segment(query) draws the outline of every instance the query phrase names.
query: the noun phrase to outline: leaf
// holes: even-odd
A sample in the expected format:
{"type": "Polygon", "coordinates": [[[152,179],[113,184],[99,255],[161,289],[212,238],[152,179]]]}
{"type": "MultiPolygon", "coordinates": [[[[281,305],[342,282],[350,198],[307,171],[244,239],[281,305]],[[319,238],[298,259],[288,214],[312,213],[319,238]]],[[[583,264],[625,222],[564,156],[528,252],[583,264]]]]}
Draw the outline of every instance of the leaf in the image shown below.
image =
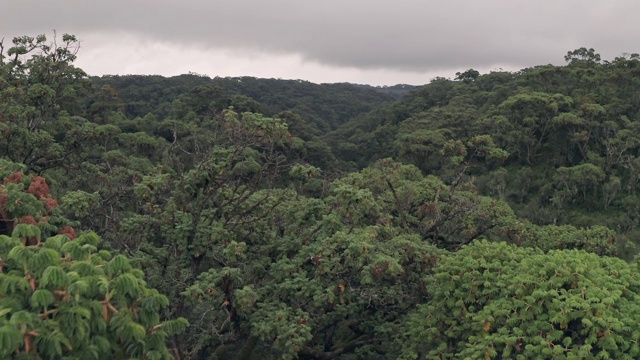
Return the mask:
{"type": "Polygon", "coordinates": [[[19,264],[25,266],[29,259],[33,254],[34,253],[27,248],[23,246],[20,245],[15,247],[8,253],[7,258],[7,259],[16,261],[19,264]]]}
{"type": "Polygon", "coordinates": [[[67,275],[64,270],[59,267],[55,266],[47,267],[43,273],[40,283],[40,287],[50,287],[55,289],[59,289],[64,287],[68,285],[69,281],[67,275]]]}
{"type": "Polygon", "coordinates": [[[72,260],[79,261],[85,261],[88,255],[82,248],[78,241],[69,241],[62,245],[61,251],[65,254],[69,254],[72,260]]]}
{"type": "Polygon", "coordinates": [[[129,295],[134,298],[139,297],[143,295],[143,288],[142,290],[143,281],[137,278],[130,273],[124,273],[124,274],[117,276],[111,283],[114,296],[117,295],[129,295]]]}
{"type": "Polygon", "coordinates": [[[146,334],[146,332],[145,328],[141,325],[132,321],[127,325],[127,329],[125,332],[127,338],[135,339],[137,341],[142,341],[146,334]]]}
{"type": "Polygon", "coordinates": [[[162,323],[162,328],[168,335],[178,334],[184,331],[189,325],[188,321],[183,318],[179,318],[174,320],[169,320],[162,323]]]}
{"type": "Polygon", "coordinates": [[[31,299],[31,303],[33,307],[38,308],[46,308],[50,305],[54,303],[55,299],[54,294],[48,290],[42,289],[38,289],[33,292],[31,299]]]}
{"type": "Polygon", "coordinates": [[[23,345],[24,339],[21,333],[17,330],[8,326],[2,326],[0,329],[0,353],[5,355],[14,353],[18,349],[23,345]]]}
{"type": "Polygon", "coordinates": [[[108,275],[113,276],[131,271],[132,268],[128,259],[122,255],[118,255],[114,257],[109,262],[107,266],[106,271],[108,275]]]}
{"type": "Polygon", "coordinates": [[[23,224],[19,224],[14,227],[12,234],[12,237],[18,238],[23,240],[35,238],[39,241],[41,237],[41,232],[40,228],[34,225],[23,224]]]}
{"type": "Polygon", "coordinates": [[[491,323],[489,322],[485,322],[483,326],[483,331],[487,332],[489,331],[491,327],[491,323]]]}
{"type": "Polygon", "coordinates": [[[89,288],[90,288],[89,283],[85,280],[79,280],[72,283],[68,286],[68,291],[69,295],[74,296],[76,300],[76,301],[80,301],[81,296],[88,292],[89,288]]]}

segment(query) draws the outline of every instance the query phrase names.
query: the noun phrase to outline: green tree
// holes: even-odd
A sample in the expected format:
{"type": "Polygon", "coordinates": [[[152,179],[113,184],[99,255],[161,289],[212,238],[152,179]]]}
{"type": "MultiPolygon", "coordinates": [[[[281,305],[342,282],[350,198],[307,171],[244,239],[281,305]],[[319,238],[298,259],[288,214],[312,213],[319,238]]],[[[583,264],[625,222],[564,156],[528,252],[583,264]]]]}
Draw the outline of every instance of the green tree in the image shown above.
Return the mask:
{"type": "Polygon", "coordinates": [[[25,164],[31,169],[38,172],[79,162],[82,154],[89,146],[92,139],[91,125],[85,119],[74,117],[82,114],[82,95],[86,93],[90,85],[84,72],[72,65],[79,47],[79,42],[75,36],[64,34],[60,45],[54,33],[54,40],[49,43],[46,36],[40,35],[34,38],[26,36],[13,38],[13,47],[8,49],[6,56],[0,56],[0,110],[1,118],[0,155],[16,162],[25,164]]]}
{"type": "Polygon", "coordinates": [[[587,64],[591,65],[600,63],[601,59],[600,54],[596,53],[593,48],[580,47],[582,48],[567,52],[564,58],[566,62],[572,65],[579,64],[587,64]]]}
{"type": "Polygon", "coordinates": [[[427,280],[431,300],[412,314],[408,322],[403,357],[407,359],[437,358],[446,359],[473,358],[497,359],[502,358],[590,358],[635,359],[640,355],[638,323],[640,292],[640,275],[636,264],[629,264],[619,259],[603,257],[576,250],[552,251],[546,254],[532,248],[520,248],[500,243],[477,242],[455,253],[442,257],[427,280]]]}
{"type": "Polygon", "coordinates": [[[480,74],[477,70],[471,69],[469,69],[463,72],[456,72],[456,80],[460,80],[465,83],[470,83],[476,80],[480,75],[480,74]]]}
{"type": "Polygon", "coordinates": [[[574,101],[569,97],[559,94],[549,94],[536,92],[519,94],[511,97],[498,106],[499,116],[487,120],[496,130],[495,138],[497,145],[528,165],[536,164],[544,153],[542,151],[546,144],[547,140],[554,130],[554,118],[564,112],[571,111],[574,101]]]}
{"type": "Polygon", "coordinates": [[[169,304],[167,297],[146,286],[142,271],[133,267],[128,258],[122,255],[113,256],[107,251],[100,248],[101,239],[94,232],[85,232],[76,237],[75,231],[59,215],[56,202],[50,197],[46,183],[41,177],[25,177],[14,164],[3,163],[0,172],[8,173],[0,190],[2,220],[4,225],[0,240],[0,358],[41,359],[75,358],[80,359],[174,359],[166,344],[168,336],[183,331],[188,323],[183,319],[161,321],[162,312],[169,304]]]}

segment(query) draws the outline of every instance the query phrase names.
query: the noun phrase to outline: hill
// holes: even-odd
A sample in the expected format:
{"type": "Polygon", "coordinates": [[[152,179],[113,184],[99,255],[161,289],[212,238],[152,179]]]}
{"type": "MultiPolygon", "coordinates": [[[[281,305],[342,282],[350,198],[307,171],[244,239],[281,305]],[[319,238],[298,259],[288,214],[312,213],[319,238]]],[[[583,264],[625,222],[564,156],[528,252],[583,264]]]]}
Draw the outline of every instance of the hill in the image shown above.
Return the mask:
{"type": "Polygon", "coordinates": [[[116,90],[124,106],[124,112],[129,118],[142,117],[150,113],[163,118],[166,114],[166,108],[179,96],[200,87],[211,87],[207,91],[215,100],[230,99],[227,105],[233,105],[234,101],[241,102],[253,101],[257,102],[252,110],[271,115],[286,111],[291,111],[297,113],[319,132],[324,133],[334,129],[356,116],[370,111],[381,104],[395,100],[409,92],[409,88],[386,88],[354,85],[349,83],[329,84],[317,84],[301,80],[262,79],[251,77],[210,78],[193,74],[170,77],[133,75],[93,77],[91,79],[96,86],[109,86],[116,90]]]}

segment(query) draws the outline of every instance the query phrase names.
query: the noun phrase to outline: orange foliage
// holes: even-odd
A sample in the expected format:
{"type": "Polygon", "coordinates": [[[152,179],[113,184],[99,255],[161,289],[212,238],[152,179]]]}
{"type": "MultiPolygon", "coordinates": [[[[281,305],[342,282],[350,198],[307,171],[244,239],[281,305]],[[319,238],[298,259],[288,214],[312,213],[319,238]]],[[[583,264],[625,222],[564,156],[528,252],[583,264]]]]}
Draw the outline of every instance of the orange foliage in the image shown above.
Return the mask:
{"type": "Polygon", "coordinates": [[[43,202],[46,210],[48,211],[46,212],[50,212],[52,208],[57,208],[59,205],[55,199],[51,198],[45,198],[47,199],[42,199],[43,202]]]}
{"type": "MultiPolygon", "coordinates": [[[[6,207],[9,195],[6,189],[0,185],[0,221],[5,223],[2,232],[9,235],[16,224],[38,225],[38,223],[48,223],[47,216],[51,214],[52,209],[59,207],[58,202],[51,197],[49,188],[44,178],[40,176],[30,176],[30,182],[28,188],[24,191],[32,195],[44,205],[46,213],[40,211],[36,214],[31,214],[25,215],[19,218],[12,218],[12,214],[7,211],[6,207]]],[[[10,175],[3,179],[3,184],[6,185],[12,183],[22,183],[25,175],[19,171],[15,171],[10,175]]],[[[75,229],[69,226],[64,226],[58,229],[58,234],[65,235],[72,240],[76,239],[77,235],[75,229]]],[[[25,245],[38,245],[40,241],[36,238],[25,240],[25,245]]]]}
{"type": "Polygon", "coordinates": [[[19,221],[20,224],[37,225],[37,223],[35,219],[32,215],[24,215],[19,221]]]}
{"type": "Polygon", "coordinates": [[[39,200],[50,198],[49,189],[45,179],[41,176],[37,176],[32,178],[28,190],[27,188],[27,192],[33,195],[39,200]]]}
{"type": "Polygon", "coordinates": [[[26,192],[33,195],[44,204],[46,211],[50,212],[52,208],[57,208],[59,205],[55,199],[51,198],[50,191],[47,184],[45,179],[40,176],[36,176],[31,179],[30,184],[26,192]]]}
{"type": "Polygon", "coordinates": [[[66,235],[69,239],[73,240],[76,239],[77,236],[75,231],[76,230],[69,226],[62,226],[64,227],[60,228],[58,233],[61,235],[66,235]]]}
{"type": "Polygon", "coordinates": [[[1,216],[3,220],[9,220],[7,211],[6,210],[6,206],[7,202],[8,194],[7,192],[3,190],[0,194],[0,216],[1,216]]]}
{"type": "Polygon", "coordinates": [[[14,171],[11,175],[5,178],[3,182],[4,185],[11,183],[19,184],[22,181],[23,173],[19,171],[14,171]]]}

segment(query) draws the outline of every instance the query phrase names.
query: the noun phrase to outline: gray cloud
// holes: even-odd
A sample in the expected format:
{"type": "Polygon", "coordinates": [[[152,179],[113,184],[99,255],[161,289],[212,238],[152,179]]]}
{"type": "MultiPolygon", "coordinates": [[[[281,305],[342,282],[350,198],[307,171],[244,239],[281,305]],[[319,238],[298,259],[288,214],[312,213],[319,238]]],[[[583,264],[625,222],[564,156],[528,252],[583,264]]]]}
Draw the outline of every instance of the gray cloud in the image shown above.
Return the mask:
{"type": "Polygon", "coordinates": [[[640,2],[633,0],[573,0],[553,1],[531,0],[445,0],[435,1],[403,0],[387,1],[365,0],[213,0],[2,0],[7,2],[0,17],[0,34],[33,34],[56,29],[61,32],[72,32],[82,38],[83,34],[108,32],[137,34],[156,41],[160,40],[178,45],[197,46],[207,49],[248,49],[277,54],[297,54],[306,60],[334,66],[368,69],[385,69],[415,72],[457,68],[489,68],[497,64],[518,67],[549,63],[561,63],[565,52],[582,46],[593,47],[606,58],[618,57],[622,52],[639,52],[636,36],[640,31],[640,23],[634,18],[640,11],[640,2]]]}

